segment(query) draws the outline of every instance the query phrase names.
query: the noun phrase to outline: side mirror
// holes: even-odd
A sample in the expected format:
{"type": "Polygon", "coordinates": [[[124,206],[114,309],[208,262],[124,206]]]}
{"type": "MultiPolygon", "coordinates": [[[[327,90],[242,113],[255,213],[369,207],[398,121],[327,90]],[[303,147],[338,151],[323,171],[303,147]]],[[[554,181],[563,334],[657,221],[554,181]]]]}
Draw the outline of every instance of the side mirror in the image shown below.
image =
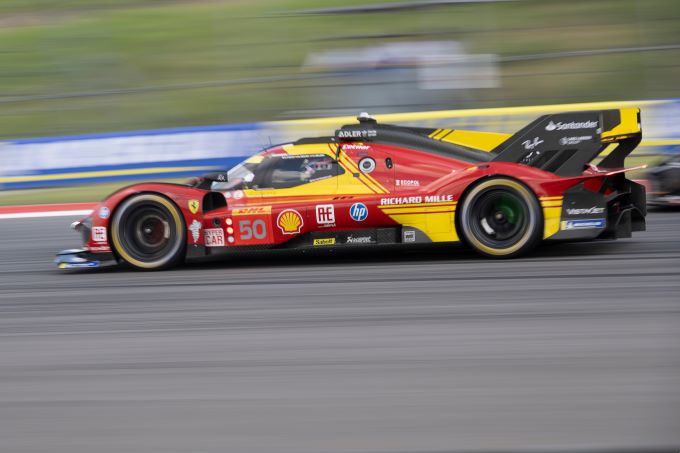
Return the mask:
{"type": "Polygon", "coordinates": [[[227,182],[228,178],[227,176],[227,172],[212,172],[203,176],[194,187],[199,189],[210,190],[213,182],[227,182]]]}

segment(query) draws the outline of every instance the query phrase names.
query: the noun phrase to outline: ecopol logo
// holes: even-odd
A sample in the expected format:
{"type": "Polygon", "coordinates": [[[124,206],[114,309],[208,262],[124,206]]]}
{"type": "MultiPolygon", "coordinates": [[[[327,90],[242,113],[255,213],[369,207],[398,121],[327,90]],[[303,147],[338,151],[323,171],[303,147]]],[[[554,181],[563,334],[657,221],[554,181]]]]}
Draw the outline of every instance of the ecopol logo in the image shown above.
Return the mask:
{"type": "Polygon", "coordinates": [[[368,211],[366,206],[362,203],[354,203],[350,208],[349,212],[352,219],[359,222],[366,219],[368,215],[368,211]]]}
{"type": "Polygon", "coordinates": [[[555,123],[551,121],[546,125],[545,130],[549,131],[560,130],[590,129],[595,129],[598,125],[598,121],[594,121],[586,120],[588,121],[578,122],[574,121],[566,123],[560,122],[555,123]]]}

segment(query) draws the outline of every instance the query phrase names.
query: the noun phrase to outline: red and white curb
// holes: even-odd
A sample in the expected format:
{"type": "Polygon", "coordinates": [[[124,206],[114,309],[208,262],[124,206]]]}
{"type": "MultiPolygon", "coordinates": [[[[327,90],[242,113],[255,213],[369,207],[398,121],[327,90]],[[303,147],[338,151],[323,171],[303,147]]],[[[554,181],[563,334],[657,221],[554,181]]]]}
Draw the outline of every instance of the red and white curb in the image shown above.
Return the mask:
{"type": "Polygon", "coordinates": [[[70,203],[66,204],[27,205],[21,206],[0,206],[0,220],[5,219],[38,218],[49,217],[72,216],[85,216],[91,213],[97,203],[70,203]]]}

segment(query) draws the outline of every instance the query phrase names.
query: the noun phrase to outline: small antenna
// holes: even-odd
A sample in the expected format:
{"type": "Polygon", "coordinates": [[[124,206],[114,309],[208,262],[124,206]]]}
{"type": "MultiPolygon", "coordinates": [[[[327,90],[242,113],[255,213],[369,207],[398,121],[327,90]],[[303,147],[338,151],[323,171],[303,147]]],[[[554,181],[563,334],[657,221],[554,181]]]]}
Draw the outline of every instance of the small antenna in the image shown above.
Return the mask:
{"type": "Polygon", "coordinates": [[[373,117],[372,118],[368,112],[361,112],[357,118],[357,119],[360,123],[372,121],[375,122],[375,120],[373,117]]]}

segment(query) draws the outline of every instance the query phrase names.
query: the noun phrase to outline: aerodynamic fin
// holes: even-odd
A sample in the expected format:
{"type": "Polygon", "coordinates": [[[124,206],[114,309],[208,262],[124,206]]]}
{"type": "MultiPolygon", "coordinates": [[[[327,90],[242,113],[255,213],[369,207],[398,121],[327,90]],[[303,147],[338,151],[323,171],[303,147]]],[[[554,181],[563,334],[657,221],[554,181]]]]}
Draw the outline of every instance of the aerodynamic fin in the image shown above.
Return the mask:
{"type": "Polygon", "coordinates": [[[571,112],[545,115],[540,117],[513,135],[495,148],[492,152],[495,161],[520,163],[552,172],[561,176],[576,176],[582,174],[587,164],[605,151],[606,155],[597,166],[602,169],[623,168],[625,159],[641,141],[641,132],[640,111],[637,107],[608,110],[571,112]]]}

